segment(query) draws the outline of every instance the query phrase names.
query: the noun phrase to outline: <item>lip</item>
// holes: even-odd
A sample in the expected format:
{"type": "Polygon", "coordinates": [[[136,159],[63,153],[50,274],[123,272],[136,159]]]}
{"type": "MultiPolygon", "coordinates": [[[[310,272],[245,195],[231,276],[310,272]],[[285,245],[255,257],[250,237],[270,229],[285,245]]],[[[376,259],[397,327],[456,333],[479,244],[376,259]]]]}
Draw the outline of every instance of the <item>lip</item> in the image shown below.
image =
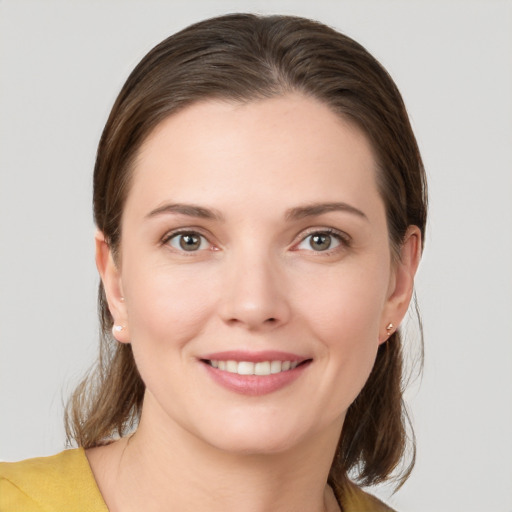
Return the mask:
{"type": "Polygon", "coordinates": [[[233,350],[231,351],[227,351],[212,353],[199,357],[203,360],[227,360],[255,362],[271,361],[273,360],[297,362],[302,362],[312,358],[306,356],[302,356],[297,354],[279,351],[261,351],[255,352],[247,351],[233,350]]]}
{"type": "Polygon", "coordinates": [[[291,384],[301,376],[311,363],[312,359],[295,354],[277,351],[250,352],[246,351],[225,351],[223,352],[211,353],[200,358],[201,364],[213,381],[228,390],[240,394],[250,396],[260,396],[275,392],[291,384]],[[299,362],[298,366],[292,369],[269,375],[241,375],[220,370],[209,365],[206,360],[226,360],[257,362],[277,360],[284,361],[299,362]]]}

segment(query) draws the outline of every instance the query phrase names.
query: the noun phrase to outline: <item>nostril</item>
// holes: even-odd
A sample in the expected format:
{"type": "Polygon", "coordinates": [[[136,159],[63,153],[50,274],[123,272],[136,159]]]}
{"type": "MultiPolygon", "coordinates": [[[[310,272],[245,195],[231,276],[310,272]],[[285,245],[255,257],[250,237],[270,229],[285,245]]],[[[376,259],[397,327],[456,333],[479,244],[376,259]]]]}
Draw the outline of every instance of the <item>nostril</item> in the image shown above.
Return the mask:
{"type": "Polygon", "coordinates": [[[268,323],[275,323],[276,321],[276,319],[272,317],[270,318],[269,318],[265,321],[268,323]]]}

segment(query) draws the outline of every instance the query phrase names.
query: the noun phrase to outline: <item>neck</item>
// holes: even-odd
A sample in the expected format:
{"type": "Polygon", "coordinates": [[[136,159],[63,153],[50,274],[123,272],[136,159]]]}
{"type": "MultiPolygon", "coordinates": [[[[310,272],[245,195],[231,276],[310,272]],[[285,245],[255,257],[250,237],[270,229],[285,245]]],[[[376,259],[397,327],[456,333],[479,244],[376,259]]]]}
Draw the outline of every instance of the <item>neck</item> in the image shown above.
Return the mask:
{"type": "Polygon", "coordinates": [[[110,468],[99,477],[100,488],[111,512],[144,510],[148,512],[169,510],[222,512],[237,511],[256,512],[281,511],[308,512],[338,510],[332,491],[326,485],[328,475],[341,425],[333,425],[331,429],[288,450],[276,453],[254,454],[229,453],[210,445],[175,424],[159,428],[159,422],[147,421],[143,412],[138,430],[131,438],[122,440],[110,446],[110,454],[99,467],[110,468]]]}

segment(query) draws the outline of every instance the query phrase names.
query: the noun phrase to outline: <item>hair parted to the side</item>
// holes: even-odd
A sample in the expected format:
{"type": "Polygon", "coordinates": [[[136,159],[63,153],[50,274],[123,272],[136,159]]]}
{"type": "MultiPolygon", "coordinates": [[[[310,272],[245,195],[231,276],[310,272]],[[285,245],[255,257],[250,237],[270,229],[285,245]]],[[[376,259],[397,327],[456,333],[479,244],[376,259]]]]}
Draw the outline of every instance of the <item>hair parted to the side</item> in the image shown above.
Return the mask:
{"type": "MultiPolygon", "coordinates": [[[[121,219],[137,154],[142,144],[155,127],[167,117],[195,102],[215,98],[244,102],[296,92],[321,101],[343,118],[356,124],[370,140],[378,163],[377,183],[385,204],[391,251],[396,258],[408,226],[419,226],[424,240],[427,206],[425,174],[417,144],[399,91],[383,67],[357,42],[318,22],[291,16],[259,16],[248,14],[232,14],[197,23],[166,39],[147,54],[130,75],[116,100],[100,140],[94,174],[94,215],[97,226],[104,234],[115,256],[121,242],[121,219]]],[[[402,484],[414,464],[414,449],[407,451],[407,416],[403,401],[403,363],[401,338],[398,330],[379,348],[374,368],[363,390],[348,410],[328,481],[338,493],[349,472],[360,484],[369,485],[388,479],[407,453],[410,458],[396,478],[402,484]]],[[[145,386],[137,372],[130,344],[119,344],[110,336],[113,322],[100,284],[98,305],[101,322],[101,348],[97,366],[76,389],[68,404],[66,419],[68,439],[86,448],[102,444],[136,426],[141,412],[145,386]]]]}

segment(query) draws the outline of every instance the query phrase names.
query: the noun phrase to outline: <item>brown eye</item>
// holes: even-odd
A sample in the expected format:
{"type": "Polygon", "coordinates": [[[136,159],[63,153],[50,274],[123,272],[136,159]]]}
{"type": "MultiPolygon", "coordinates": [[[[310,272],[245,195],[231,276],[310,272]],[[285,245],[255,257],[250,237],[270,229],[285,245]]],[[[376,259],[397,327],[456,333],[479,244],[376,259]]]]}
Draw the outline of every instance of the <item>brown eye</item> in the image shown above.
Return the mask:
{"type": "Polygon", "coordinates": [[[188,233],[180,233],[176,234],[170,238],[168,242],[170,246],[176,249],[191,252],[200,250],[208,248],[208,243],[205,237],[193,232],[188,233]]]}
{"type": "Polygon", "coordinates": [[[332,238],[330,235],[323,233],[319,233],[310,236],[310,239],[309,243],[312,249],[316,251],[323,251],[329,249],[331,245],[332,238]]]}
{"type": "Polygon", "coordinates": [[[342,244],[341,236],[334,233],[325,232],[319,231],[320,232],[315,232],[305,237],[297,247],[298,249],[305,250],[312,250],[316,252],[320,252],[325,251],[329,249],[334,249],[342,244]]]}

